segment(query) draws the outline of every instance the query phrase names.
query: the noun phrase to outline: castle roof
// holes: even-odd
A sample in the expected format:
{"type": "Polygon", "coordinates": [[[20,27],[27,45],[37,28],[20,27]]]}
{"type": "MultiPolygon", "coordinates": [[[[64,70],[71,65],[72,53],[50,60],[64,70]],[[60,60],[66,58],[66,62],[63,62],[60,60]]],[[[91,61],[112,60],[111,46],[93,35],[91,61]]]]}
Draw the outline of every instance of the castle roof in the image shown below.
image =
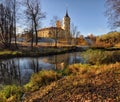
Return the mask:
{"type": "Polygon", "coordinates": [[[38,31],[51,30],[55,29],[64,30],[62,28],[54,27],[46,27],[48,28],[43,28],[38,30],[38,31]]]}

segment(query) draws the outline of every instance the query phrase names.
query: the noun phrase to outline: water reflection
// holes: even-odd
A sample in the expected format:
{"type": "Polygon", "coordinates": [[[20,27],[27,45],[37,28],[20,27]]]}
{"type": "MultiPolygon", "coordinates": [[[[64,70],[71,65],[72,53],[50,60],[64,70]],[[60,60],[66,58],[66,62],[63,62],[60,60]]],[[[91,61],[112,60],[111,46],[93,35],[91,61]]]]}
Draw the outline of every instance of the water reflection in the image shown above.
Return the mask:
{"type": "Polygon", "coordinates": [[[32,73],[35,73],[39,71],[44,69],[47,70],[51,70],[49,69],[56,70],[62,70],[62,69],[67,67],[69,64],[78,63],[84,63],[84,60],[80,57],[80,53],[74,52],[76,53],[69,53],[58,55],[51,56],[47,57],[31,58],[15,58],[2,61],[1,60],[0,67],[0,84],[17,84],[22,85],[29,81],[30,77],[32,73]]]}
{"type": "Polygon", "coordinates": [[[16,61],[12,60],[7,60],[9,61],[4,61],[1,63],[0,64],[0,84],[5,84],[3,83],[8,84],[13,84],[11,83],[20,84],[21,82],[21,78],[20,80],[21,74],[21,73],[19,65],[19,60],[16,61]]]}

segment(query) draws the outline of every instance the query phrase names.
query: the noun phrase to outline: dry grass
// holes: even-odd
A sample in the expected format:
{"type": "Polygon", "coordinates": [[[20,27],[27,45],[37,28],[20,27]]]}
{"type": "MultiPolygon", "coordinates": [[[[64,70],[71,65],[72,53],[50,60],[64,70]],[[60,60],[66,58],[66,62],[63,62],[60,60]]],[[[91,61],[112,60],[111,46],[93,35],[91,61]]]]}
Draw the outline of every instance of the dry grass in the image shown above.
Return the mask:
{"type": "Polygon", "coordinates": [[[37,91],[26,95],[25,102],[30,102],[28,101],[35,102],[120,102],[120,63],[114,63],[116,64],[103,65],[99,66],[93,65],[95,66],[87,65],[77,65],[69,66],[70,72],[71,72],[70,76],[65,77],[57,81],[52,83],[49,85],[42,87],[37,91]]]}
{"type": "Polygon", "coordinates": [[[52,82],[58,80],[61,76],[56,72],[51,70],[49,71],[42,70],[44,71],[41,71],[32,75],[29,83],[25,85],[25,90],[28,92],[34,91],[39,89],[41,87],[47,85],[52,82]]]}

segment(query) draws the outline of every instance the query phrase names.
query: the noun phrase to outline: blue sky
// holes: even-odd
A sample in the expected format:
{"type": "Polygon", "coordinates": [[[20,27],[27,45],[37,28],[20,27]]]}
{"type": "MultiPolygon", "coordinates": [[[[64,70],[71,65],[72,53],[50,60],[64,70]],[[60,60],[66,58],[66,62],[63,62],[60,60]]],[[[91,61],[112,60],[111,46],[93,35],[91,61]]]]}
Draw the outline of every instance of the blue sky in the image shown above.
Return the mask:
{"type": "Polygon", "coordinates": [[[48,27],[53,16],[57,16],[62,19],[64,17],[66,10],[66,5],[68,8],[69,15],[70,17],[72,22],[77,26],[78,30],[79,31],[85,36],[91,33],[95,35],[99,35],[104,34],[110,31],[109,27],[108,29],[107,17],[105,15],[105,0],[41,0],[42,11],[45,12],[46,12],[46,17],[42,22],[42,26],[44,27],[48,27]]]}

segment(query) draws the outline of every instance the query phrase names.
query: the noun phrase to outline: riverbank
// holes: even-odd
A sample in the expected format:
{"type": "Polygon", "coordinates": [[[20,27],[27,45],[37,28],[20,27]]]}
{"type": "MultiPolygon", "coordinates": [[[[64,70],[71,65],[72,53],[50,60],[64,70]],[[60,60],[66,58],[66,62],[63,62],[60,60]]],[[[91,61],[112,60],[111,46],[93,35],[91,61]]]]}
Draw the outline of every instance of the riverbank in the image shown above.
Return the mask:
{"type": "Polygon", "coordinates": [[[90,49],[97,50],[97,49],[107,51],[116,51],[120,50],[120,47],[90,47],[90,49]]]}
{"type": "Polygon", "coordinates": [[[3,102],[21,102],[19,101],[28,102],[50,102],[48,101],[55,102],[68,102],[72,101],[79,102],[100,102],[120,102],[120,63],[117,63],[113,64],[94,65],[84,64],[74,64],[69,66],[65,69],[61,71],[55,71],[49,70],[51,71],[46,71],[44,70],[39,72],[32,75],[30,80],[26,85],[19,87],[21,86],[16,86],[14,85],[10,86],[6,86],[2,88],[0,86],[1,91],[0,92],[0,101],[3,102]]]}
{"type": "Polygon", "coordinates": [[[24,102],[49,102],[47,101],[56,102],[66,102],[70,101],[79,102],[101,102],[119,102],[120,100],[120,78],[120,70],[119,68],[120,64],[118,63],[114,64],[97,66],[85,65],[73,65],[69,67],[69,73],[71,73],[70,75],[63,78],[50,84],[40,88],[40,89],[34,92],[26,94],[24,102]]]}
{"type": "Polygon", "coordinates": [[[57,81],[55,81],[49,84],[42,86],[39,90],[31,92],[26,93],[24,98],[24,102],[49,102],[47,101],[56,102],[66,102],[70,101],[81,102],[99,102],[97,101],[104,102],[102,101],[109,102],[119,102],[120,100],[120,63],[114,63],[116,64],[102,65],[98,66],[94,65],[94,66],[89,65],[85,65],[77,64],[69,66],[67,70],[63,73],[67,75],[67,76],[57,81]]]}
{"type": "Polygon", "coordinates": [[[120,59],[119,61],[120,52],[118,51],[111,51],[95,50],[91,50],[91,49],[84,52],[83,52],[85,56],[82,57],[86,58],[85,57],[89,58],[89,62],[87,59],[87,64],[76,64],[70,65],[61,70],[55,70],[57,71],[49,70],[43,70],[33,74],[30,79],[28,83],[22,86],[14,85],[0,86],[0,102],[21,102],[19,101],[28,102],[50,102],[48,101],[57,102],[62,102],[60,101],[67,102],[71,101],[80,102],[108,102],[120,102],[120,59]]]}
{"type": "Polygon", "coordinates": [[[17,57],[40,57],[54,55],[62,54],[67,53],[76,52],[80,51],[84,51],[87,49],[80,47],[79,48],[77,47],[71,46],[73,47],[44,47],[36,48],[36,47],[32,49],[34,50],[27,49],[29,48],[24,49],[12,50],[0,50],[0,59],[5,59],[17,57]]]}

